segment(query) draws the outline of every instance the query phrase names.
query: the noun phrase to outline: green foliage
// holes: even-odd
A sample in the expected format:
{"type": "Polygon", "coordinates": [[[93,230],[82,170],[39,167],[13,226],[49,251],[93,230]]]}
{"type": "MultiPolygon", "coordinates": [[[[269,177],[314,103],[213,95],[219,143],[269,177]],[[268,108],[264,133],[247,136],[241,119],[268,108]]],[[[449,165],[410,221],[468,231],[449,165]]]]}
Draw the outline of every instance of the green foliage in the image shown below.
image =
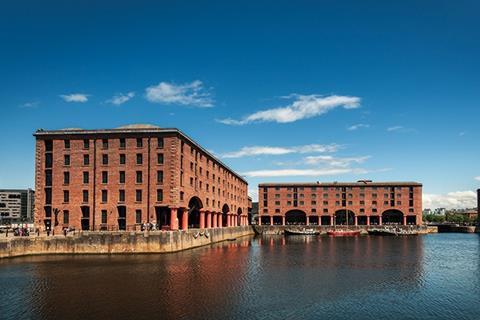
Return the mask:
{"type": "Polygon", "coordinates": [[[446,218],[445,215],[427,214],[425,215],[423,215],[423,220],[427,222],[440,223],[441,223],[445,222],[446,218]]]}

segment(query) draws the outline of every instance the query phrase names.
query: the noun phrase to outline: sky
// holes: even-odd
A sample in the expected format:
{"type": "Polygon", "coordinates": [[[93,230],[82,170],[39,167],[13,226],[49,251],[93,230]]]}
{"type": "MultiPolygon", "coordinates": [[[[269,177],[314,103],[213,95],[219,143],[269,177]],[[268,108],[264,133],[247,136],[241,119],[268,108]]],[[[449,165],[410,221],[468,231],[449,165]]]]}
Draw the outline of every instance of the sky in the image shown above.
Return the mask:
{"type": "Polygon", "coordinates": [[[377,181],[415,181],[423,183],[424,208],[476,206],[475,190],[480,187],[480,102],[480,1],[250,1],[24,1],[2,2],[0,14],[0,99],[2,135],[0,139],[0,188],[34,188],[34,131],[39,128],[54,129],[73,127],[88,129],[111,128],[134,123],[144,123],[179,128],[248,180],[251,197],[257,198],[257,185],[262,182],[351,181],[366,179],[377,181]]]}

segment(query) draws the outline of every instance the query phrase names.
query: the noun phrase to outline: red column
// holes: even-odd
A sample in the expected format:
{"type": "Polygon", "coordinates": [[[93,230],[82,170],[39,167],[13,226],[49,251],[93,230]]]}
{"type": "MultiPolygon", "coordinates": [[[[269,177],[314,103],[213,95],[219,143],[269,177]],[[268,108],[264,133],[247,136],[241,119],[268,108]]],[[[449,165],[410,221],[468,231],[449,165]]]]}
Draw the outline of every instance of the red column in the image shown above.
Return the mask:
{"type": "Polygon", "coordinates": [[[206,215],[206,228],[210,228],[212,227],[211,223],[212,223],[211,217],[211,213],[208,211],[206,215]]]}
{"type": "Polygon", "coordinates": [[[188,210],[187,208],[183,208],[182,211],[182,230],[187,230],[188,228],[188,210]]]}
{"type": "Polygon", "coordinates": [[[212,219],[212,226],[213,228],[217,228],[217,216],[215,212],[213,212],[211,213],[212,219]]]}
{"type": "Polygon", "coordinates": [[[263,216],[259,215],[258,216],[258,225],[262,225],[261,218],[263,216]]]}
{"type": "Polygon", "coordinates": [[[177,208],[170,208],[170,229],[173,230],[178,230],[179,225],[178,224],[177,212],[177,208]]]}
{"type": "Polygon", "coordinates": [[[285,226],[285,216],[282,216],[282,225],[285,226]]]}
{"type": "Polygon", "coordinates": [[[200,229],[204,229],[205,227],[205,213],[202,209],[200,212],[200,221],[199,225],[200,229]]]}
{"type": "Polygon", "coordinates": [[[382,217],[380,214],[379,219],[379,225],[382,225],[382,217]]]}
{"type": "Polygon", "coordinates": [[[332,217],[331,215],[330,224],[332,227],[334,224],[335,219],[334,221],[335,217],[334,214],[332,217]]]}
{"type": "Polygon", "coordinates": [[[370,216],[367,216],[366,219],[366,223],[368,227],[370,224],[370,216]]]}
{"type": "Polygon", "coordinates": [[[273,216],[270,216],[270,225],[273,225],[273,216]]]}
{"type": "Polygon", "coordinates": [[[356,216],[354,216],[354,225],[357,226],[358,224],[358,217],[356,216]]]}
{"type": "Polygon", "coordinates": [[[407,224],[407,217],[405,214],[403,217],[403,225],[406,226],[407,224]]]}
{"type": "Polygon", "coordinates": [[[310,225],[310,217],[308,216],[306,216],[306,224],[307,226],[310,225]]]}
{"type": "Polygon", "coordinates": [[[217,220],[218,218],[218,222],[217,224],[219,228],[222,228],[223,227],[222,220],[222,213],[218,213],[217,220]]]}

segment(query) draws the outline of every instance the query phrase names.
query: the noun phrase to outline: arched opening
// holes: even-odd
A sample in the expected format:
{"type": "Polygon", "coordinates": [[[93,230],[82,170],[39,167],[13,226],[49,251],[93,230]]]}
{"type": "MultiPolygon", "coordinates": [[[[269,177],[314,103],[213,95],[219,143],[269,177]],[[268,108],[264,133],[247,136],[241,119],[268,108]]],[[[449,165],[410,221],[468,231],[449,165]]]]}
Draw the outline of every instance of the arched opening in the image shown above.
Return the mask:
{"type": "Polygon", "coordinates": [[[300,210],[290,210],[292,211],[288,211],[285,215],[286,224],[289,225],[305,225],[306,223],[306,213],[300,210]]]}
{"type": "Polygon", "coordinates": [[[200,209],[204,207],[201,201],[198,197],[192,197],[189,202],[188,207],[188,227],[191,228],[199,228],[200,226],[200,209]]]}
{"type": "Polygon", "coordinates": [[[394,209],[390,209],[385,211],[382,213],[382,225],[386,225],[390,224],[399,225],[403,224],[403,214],[400,210],[394,209]]]}
{"type": "Polygon", "coordinates": [[[342,209],[335,212],[335,224],[338,225],[354,225],[354,219],[355,215],[353,211],[349,210],[342,209]]]}
{"type": "Polygon", "coordinates": [[[126,206],[119,206],[117,207],[118,215],[118,229],[121,230],[126,230],[126,206]]]}
{"type": "Polygon", "coordinates": [[[226,204],[224,204],[222,208],[222,225],[218,227],[223,227],[227,226],[227,221],[228,217],[227,215],[230,211],[229,206],[226,204]]]}
{"type": "Polygon", "coordinates": [[[319,225],[319,217],[317,216],[310,216],[309,219],[309,225],[319,225]]]}
{"type": "Polygon", "coordinates": [[[241,226],[241,220],[242,210],[243,209],[239,208],[237,210],[237,215],[236,220],[237,218],[237,224],[235,225],[240,226],[241,226]]]}

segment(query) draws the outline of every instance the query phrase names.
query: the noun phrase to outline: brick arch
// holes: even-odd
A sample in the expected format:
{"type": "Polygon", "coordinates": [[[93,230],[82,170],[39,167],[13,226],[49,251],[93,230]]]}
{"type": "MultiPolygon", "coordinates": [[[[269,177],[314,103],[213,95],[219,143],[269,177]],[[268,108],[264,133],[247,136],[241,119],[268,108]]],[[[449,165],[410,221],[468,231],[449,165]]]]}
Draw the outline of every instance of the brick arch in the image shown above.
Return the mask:
{"type": "Polygon", "coordinates": [[[340,209],[335,212],[335,224],[338,225],[354,225],[355,221],[355,214],[356,213],[351,210],[345,209],[340,209]]]}
{"type": "Polygon", "coordinates": [[[404,214],[401,210],[395,209],[387,209],[389,210],[385,210],[382,214],[382,224],[403,224],[403,220],[404,214]]]}
{"type": "Polygon", "coordinates": [[[301,210],[295,209],[293,210],[287,211],[285,214],[285,223],[288,224],[293,224],[306,225],[307,216],[305,212],[301,210]]]}
{"type": "Polygon", "coordinates": [[[195,196],[189,200],[188,207],[188,226],[194,228],[199,228],[200,226],[200,209],[204,208],[203,207],[203,204],[200,198],[199,198],[195,196]]]}

